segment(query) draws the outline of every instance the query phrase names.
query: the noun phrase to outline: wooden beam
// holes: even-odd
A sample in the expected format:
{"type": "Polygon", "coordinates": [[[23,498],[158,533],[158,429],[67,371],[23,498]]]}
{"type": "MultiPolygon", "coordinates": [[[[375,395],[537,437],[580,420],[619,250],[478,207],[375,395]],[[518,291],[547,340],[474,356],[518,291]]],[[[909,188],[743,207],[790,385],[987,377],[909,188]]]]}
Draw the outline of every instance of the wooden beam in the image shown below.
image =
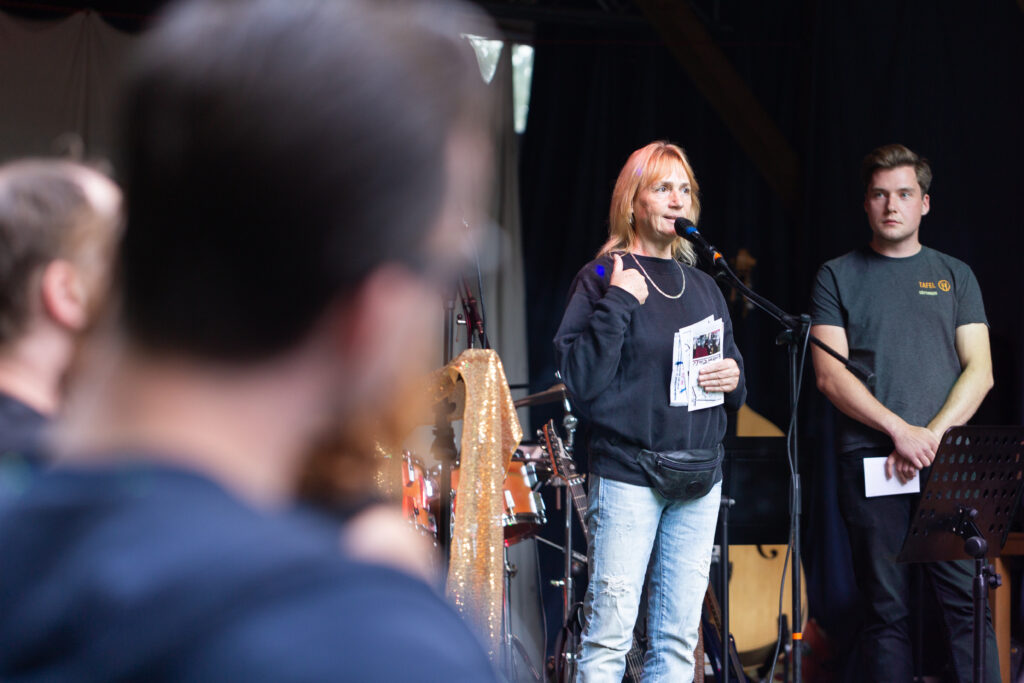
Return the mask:
{"type": "Polygon", "coordinates": [[[800,162],[796,153],[740,75],[736,71],[685,0],[634,0],[675,57],[688,73],[697,87],[718,113],[741,147],[752,160],[768,183],[790,209],[794,208],[799,197],[801,182],[800,162]]]}

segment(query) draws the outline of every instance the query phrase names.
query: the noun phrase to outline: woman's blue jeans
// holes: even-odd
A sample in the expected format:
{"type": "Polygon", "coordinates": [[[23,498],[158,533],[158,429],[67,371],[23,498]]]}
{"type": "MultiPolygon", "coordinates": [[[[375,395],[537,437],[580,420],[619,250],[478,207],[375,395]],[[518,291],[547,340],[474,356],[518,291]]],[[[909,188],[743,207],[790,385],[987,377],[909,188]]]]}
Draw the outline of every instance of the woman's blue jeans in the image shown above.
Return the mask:
{"type": "Polygon", "coordinates": [[[672,502],[659,495],[654,489],[592,476],[589,485],[587,518],[590,541],[588,548],[589,583],[584,602],[585,623],[577,669],[577,683],[620,683],[625,670],[625,657],[631,646],[633,629],[649,561],[651,565],[648,610],[648,649],[644,662],[644,681],[692,682],[702,604],[708,581],[712,548],[720,506],[721,486],[718,482],[706,496],[689,502],[672,502]]]}

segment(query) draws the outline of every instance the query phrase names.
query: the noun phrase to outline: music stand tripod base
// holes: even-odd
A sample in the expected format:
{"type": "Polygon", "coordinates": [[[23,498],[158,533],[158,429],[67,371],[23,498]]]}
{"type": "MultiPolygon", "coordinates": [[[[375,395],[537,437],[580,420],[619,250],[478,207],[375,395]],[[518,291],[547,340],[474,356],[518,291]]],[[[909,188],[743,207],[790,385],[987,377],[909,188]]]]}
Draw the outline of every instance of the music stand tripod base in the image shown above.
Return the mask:
{"type": "Polygon", "coordinates": [[[1018,506],[1024,481],[1024,427],[1015,426],[977,427],[952,427],[943,435],[926,485],[910,523],[898,562],[931,562],[970,559],[975,560],[974,597],[974,682],[984,682],[985,651],[985,615],[988,589],[999,586],[999,578],[985,560],[987,554],[998,555],[1006,541],[1012,520],[1018,506]]]}

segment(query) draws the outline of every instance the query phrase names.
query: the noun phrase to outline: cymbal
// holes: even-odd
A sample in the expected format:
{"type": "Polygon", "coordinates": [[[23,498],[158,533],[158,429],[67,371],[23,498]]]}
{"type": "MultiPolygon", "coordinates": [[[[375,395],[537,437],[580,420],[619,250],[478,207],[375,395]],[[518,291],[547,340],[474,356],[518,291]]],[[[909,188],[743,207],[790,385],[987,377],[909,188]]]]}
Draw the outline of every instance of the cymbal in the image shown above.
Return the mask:
{"type": "Polygon", "coordinates": [[[528,406],[538,405],[555,402],[562,400],[565,394],[565,387],[564,383],[558,383],[545,390],[514,401],[514,405],[516,408],[528,406]]]}

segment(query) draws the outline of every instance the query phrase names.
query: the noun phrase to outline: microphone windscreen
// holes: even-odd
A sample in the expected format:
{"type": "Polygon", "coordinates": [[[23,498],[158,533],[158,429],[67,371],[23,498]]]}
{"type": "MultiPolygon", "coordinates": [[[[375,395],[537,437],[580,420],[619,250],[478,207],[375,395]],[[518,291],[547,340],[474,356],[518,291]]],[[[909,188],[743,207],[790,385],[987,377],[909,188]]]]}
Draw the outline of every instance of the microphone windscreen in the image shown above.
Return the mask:
{"type": "Polygon", "coordinates": [[[674,228],[677,235],[686,238],[688,235],[695,227],[692,221],[686,217],[678,217],[674,223],[674,228]]]}

